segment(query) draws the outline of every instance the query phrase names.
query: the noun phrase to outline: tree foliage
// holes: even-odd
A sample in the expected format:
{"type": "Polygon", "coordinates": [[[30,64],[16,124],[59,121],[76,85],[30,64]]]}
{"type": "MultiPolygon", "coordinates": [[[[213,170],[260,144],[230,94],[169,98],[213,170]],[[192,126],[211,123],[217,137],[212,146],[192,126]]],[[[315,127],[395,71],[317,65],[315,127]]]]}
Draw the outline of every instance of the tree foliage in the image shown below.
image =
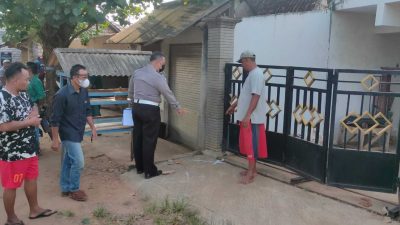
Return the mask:
{"type": "MultiPolygon", "coordinates": [[[[83,43],[87,43],[89,39],[98,33],[99,29],[88,31],[95,25],[105,24],[107,16],[114,21],[118,21],[120,25],[125,25],[129,23],[129,18],[141,15],[148,6],[161,4],[162,0],[0,0],[0,27],[6,28],[6,34],[3,39],[13,43],[17,43],[29,37],[37,41],[42,44],[44,51],[44,57],[46,60],[54,48],[61,47],[68,47],[75,38],[81,37],[83,43]]],[[[181,0],[183,4],[201,4],[205,2],[211,2],[211,0],[181,0]]]]}
{"type": "MultiPolygon", "coordinates": [[[[111,23],[107,21],[99,25],[97,25],[84,32],[79,36],[81,44],[85,46],[88,45],[89,42],[92,38],[97,37],[97,36],[108,28],[110,24],[111,23]]],[[[89,25],[86,23],[79,23],[76,29],[79,30],[83,29],[89,25]]]]}
{"type": "Polygon", "coordinates": [[[49,56],[53,48],[60,47],[68,47],[71,41],[97,24],[105,24],[107,15],[113,18],[111,19],[117,21],[122,25],[128,24],[128,17],[141,14],[151,4],[159,4],[162,0],[28,0],[0,0],[0,27],[6,28],[5,40],[17,43],[28,37],[35,38],[43,45],[45,58],[49,56]]]}
{"type": "Polygon", "coordinates": [[[183,4],[185,5],[192,4],[196,4],[200,5],[203,4],[212,4],[213,2],[213,0],[182,0],[183,4]]]}
{"type": "MultiPolygon", "coordinates": [[[[112,20],[117,21],[122,25],[128,24],[129,17],[141,14],[151,4],[159,4],[163,0],[0,0],[0,27],[6,28],[6,34],[3,39],[13,43],[18,43],[27,38],[31,38],[42,44],[44,60],[49,62],[51,67],[54,61],[49,59],[54,48],[67,48],[74,39],[82,35],[88,35],[90,39],[91,34],[85,33],[95,25],[105,23],[108,15],[112,20]]],[[[56,76],[53,71],[46,74],[46,88],[49,92],[48,99],[49,103],[55,91],[56,84],[55,80],[56,76]]]]}

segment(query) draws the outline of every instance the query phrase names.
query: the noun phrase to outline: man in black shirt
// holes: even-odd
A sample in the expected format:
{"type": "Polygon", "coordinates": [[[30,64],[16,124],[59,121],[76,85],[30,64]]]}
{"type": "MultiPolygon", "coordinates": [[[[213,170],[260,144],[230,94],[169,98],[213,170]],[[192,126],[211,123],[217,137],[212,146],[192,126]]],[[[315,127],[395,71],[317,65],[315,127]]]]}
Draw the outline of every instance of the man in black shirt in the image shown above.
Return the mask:
{"type": "Polygon", "coordinates": [[[62,143],[62,160],[60,182],[62,196],[68,196],[77,201],[86,201],[87,197],[86,193],[80,189],[80,179],[81,173],[84,167],[84,157],[81,145],[83,138],[86,123],[88,123],[92,131],[92,140],[98,136],[93,121],[88,93],[87,89],[90,83],[88,79],[88,72],[84,66],[77,64],[72,67],[70,71],[70,84],[63,87],[56,93],[53,103],[53,112],[50,121],[52,128],[53,141],[52,145],[52,149],[56,151],[60,148],[60,138],[62,143]]]}

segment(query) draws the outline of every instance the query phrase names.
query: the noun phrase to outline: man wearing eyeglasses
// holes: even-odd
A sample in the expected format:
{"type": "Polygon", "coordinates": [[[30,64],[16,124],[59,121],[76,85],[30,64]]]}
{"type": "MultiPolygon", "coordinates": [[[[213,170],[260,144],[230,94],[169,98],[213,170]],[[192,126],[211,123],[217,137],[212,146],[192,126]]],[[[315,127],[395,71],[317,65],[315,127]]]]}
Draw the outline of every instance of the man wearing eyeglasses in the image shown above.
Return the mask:
{"type": "Polygon", "coordinates": [[[53,112],[50,121],[52,128],[53,141],[52,145],[52,149],[56,151],[62,146],[62,159],[60,181],[61,191],[63,197],[69,197],[77,201],[86,201],[87,197],[86,193],[80,189],[80,179],[81,173],[84,167],[84,157],[81,146],[85,129],[86,122],[88,123],[92,131],[92,139],[96,139],[97,135],[92,116],[89,97],[87,88],[89,87],[90,83],[88,79],[88,72],[84,66],[78,64],[73,66],[70,71],[70,83],[59,90],[54,97],[53,104],[53,112]]]}

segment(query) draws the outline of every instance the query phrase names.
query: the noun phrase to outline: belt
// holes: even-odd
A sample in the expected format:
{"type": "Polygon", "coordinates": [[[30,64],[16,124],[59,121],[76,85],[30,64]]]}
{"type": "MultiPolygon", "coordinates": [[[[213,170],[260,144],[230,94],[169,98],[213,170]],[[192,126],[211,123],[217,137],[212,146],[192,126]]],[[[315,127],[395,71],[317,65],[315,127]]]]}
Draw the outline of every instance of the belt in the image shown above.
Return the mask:
{"type": "Polygon", "coordinates": [[[134,99],[134,103],[143,104],[155,106],[159,107],[160,103],[155,102],[147,100],[139,99],[134,99]]]}

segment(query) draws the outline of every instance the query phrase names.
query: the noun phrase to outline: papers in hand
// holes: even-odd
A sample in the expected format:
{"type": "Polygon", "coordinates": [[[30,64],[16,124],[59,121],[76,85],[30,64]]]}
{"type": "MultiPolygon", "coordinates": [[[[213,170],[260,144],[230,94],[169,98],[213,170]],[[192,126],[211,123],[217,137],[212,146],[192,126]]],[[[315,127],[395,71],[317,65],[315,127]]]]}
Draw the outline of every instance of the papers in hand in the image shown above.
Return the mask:
{"type": "Polygon", "coordinates": [[[122,123],[123,126],[133,126],[134,124],[132,117],[132,110],[131,108],[127,108],[123,110],[123,114],[122,123]]]}

